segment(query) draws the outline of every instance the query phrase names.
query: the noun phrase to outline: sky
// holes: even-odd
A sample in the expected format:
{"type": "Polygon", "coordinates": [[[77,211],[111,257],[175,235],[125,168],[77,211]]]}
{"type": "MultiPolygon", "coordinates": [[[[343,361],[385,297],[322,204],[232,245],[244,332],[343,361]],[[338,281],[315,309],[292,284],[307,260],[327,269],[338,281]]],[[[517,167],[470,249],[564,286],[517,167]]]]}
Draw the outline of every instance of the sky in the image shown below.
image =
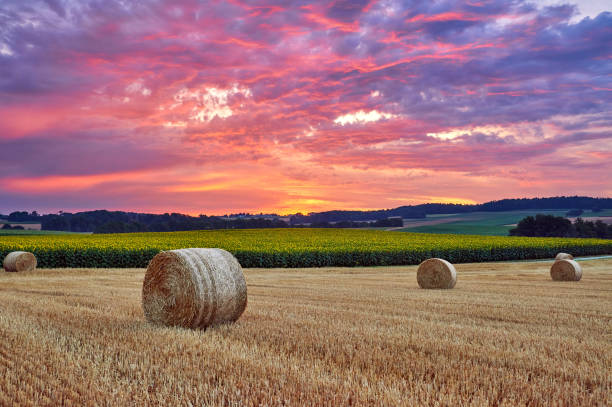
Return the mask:
{"type": "Polygon", "coordinates": [[[102,209],[160,213],[219,214],[242,212],[275,212],[281,214],[339,209],[377,209],[429,202],[473,203],[506,198],[571,195],[612,197],[612,14],[607,1],[569,2],[508,0],[426,1],[386,0],[289,1],[103,0],[1,0],[0,5],[0,214],[22,209],[41,213],[102,209]]]}

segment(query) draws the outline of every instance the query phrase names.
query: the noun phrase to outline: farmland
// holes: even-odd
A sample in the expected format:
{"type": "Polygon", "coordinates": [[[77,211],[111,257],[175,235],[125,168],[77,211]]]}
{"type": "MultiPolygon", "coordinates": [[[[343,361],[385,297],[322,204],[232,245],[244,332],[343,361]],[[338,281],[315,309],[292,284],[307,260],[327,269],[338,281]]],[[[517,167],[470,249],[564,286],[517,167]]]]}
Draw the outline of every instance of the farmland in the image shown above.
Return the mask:
{"type": "MultiPolygon", "coordinates": [[[[507,236],[510,229],[514,228],[516,223],[528,216],[534,216],[537,214],[543,214],[557,216],[565,216],[566,210],[519,210],[515,211],[491,212],[476,212],[452,214],[434,215],[428,215],[426,219],[405,219],[403,228],[397,230],[402,231],[424,233],[457,234],[471,234],[501,236],[507,236]]],[[[586,210],[581,217],[585,220],[596,220],[605,217],[604,219],[612,219],[612,211],[608,210],[597,212],[586,210]]]]}
{"type": "Polygon", "coordinates": [[[92,235],[0,236],[0,258],[14,250],[30,251],[35,254],[41,267],[145,267],[153,256],[162,250],[192,247],[216,247],[225,249],[233,253],[244,267],[378,266],[410,264],[417,264],[429,257],[441,257],[456,263],[554,257],[559,250],[579,255],[612,254],[612,240],[513,237],[427,234],[411,233],[395,233],[371,230],[324,229],[258,229],[254,230],[234,230],[92,235]]]}
{"type": "Polygon", "coordinates": [[[395,405],[602,406],[612,404],[610,367],[612,363],[612,260],[581,261],[585,273],[580,283],[551,282],[548,262],[458,264],[458,283],[454,290],[423,290],[416,287],[416,267],[293,269],[245,269],[249,296],[247,310],[237,323],[199,331],[156,327],[145,323],[139,299],[144,269],[53,269],[18,274],[0,273],[0,405],[44,405],[395,405]]]}

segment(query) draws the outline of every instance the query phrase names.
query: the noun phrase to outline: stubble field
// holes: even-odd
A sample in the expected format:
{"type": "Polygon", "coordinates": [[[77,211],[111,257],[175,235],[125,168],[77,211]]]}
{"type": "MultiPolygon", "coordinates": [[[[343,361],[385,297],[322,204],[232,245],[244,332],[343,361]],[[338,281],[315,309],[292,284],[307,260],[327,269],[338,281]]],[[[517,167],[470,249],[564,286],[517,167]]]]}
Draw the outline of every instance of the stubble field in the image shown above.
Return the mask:
{"type": "Polygon", "coordinates": [[[612,259],[581,262],[585,274],[580,282],[552,282],[549,276],[549,262],[457,264],[458,282],[454,290],[420,290],[416,284],[416,266],[365,268],[287,269],[246,269],[249,303],[243,317],[235,324],[197,331],[151,326],[144,321],[139,299],[144,269],[57,269],[15,274],[0,272],[0,405],[462,405],[540,405],[579,406],[612,405],[612,259]]]}

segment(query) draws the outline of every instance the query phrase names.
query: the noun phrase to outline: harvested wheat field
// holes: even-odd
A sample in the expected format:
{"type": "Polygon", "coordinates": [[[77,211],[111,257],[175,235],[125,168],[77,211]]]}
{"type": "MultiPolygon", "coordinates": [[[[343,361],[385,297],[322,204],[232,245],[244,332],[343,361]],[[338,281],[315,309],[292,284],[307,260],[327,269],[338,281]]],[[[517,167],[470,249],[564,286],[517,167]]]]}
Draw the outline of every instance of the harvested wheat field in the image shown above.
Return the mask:
{"type": "Polygon", "coordinates": [[[374,268],[282,269],[245,269],[249,295],[247,309],[237,323],[201,331],[152,326],[145,321],[140,303],[144,269],[77,269],[39,270],[21,273],[0,273],[0,405],[283,405],[541,405],[580,406],[612,404],[612,259],[580,262],[585,274],[580,282],[552,282],[548,262],[457,264],[458,283],[453,290],[419,290],[414,266],[374,268]]]}

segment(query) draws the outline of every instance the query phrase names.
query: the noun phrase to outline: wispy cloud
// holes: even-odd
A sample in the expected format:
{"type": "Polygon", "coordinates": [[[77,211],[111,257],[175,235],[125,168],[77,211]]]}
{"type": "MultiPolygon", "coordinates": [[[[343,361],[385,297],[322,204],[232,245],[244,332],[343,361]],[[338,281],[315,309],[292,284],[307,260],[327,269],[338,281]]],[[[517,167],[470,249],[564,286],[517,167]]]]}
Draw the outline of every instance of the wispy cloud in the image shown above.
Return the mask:
{"type": "Polygon", "coordinates": [[[0,185],[5,190],[0,211],[19,209],[57,210],[102,207],[162,211],[216,212],[226,210],[313,210],[335,208],[379,208],[440,198],[482,201],[510,196],[574,194],[611,195],[612,118],[611,75],[612,13],[580,3],[564,5],[495,0],[485,2],[315,1],[295,5],[279,1],[196,2],[191,0],[99,1],[89,0],[4,0],[0,6],[0,185]],[[205,175],[224,173],[223,180],[205,175]]]}
{"type": "Polygon", "coordinates": [[[368,112],[362,111],[364,110],[360,110],[353,113],[349,113],[339,116],[335,120],[334,118],[334,123],[339,124],[343,126],[349,124],[362,123],[375,122],[384,119],[390,119],[397,116],[390,113],[380,112],[376,110],[372,110],[368,112]]]}

